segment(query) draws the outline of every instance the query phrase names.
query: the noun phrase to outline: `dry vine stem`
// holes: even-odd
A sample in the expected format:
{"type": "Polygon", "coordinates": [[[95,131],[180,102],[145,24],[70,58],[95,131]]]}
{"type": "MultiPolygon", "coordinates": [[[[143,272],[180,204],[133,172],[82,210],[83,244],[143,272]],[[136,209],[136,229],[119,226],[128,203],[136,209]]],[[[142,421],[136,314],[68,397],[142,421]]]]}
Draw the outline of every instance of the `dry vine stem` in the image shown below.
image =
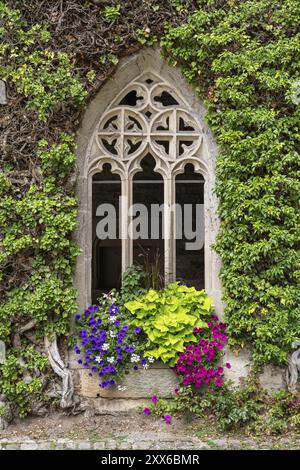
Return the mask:
{"type": "Polygon", "coordinates": [[[54,372],[62,379],[62,383],[61,400],[60,405],[63,409],[71,407],[73,404],[73,398],[74,388],[72,376],[70,371],[61,359],[57,344],[57,338],[54,334],[52,341],[47,337],[44,338],[44,344],[46,353],[50,364],[54,372]]]}
{"type": "MultiPolygon", "coordinates": [[[[288,366],[286,372],[286,381],[288,388],[292,391],[296,390],[297,386],[298,379],[300,372],[300,348],[290,354],[290,356],[288,360],[288,366]]],[[[293,348],[300,347],[300,341],[296,341],[293,344],[293,348]]]]}

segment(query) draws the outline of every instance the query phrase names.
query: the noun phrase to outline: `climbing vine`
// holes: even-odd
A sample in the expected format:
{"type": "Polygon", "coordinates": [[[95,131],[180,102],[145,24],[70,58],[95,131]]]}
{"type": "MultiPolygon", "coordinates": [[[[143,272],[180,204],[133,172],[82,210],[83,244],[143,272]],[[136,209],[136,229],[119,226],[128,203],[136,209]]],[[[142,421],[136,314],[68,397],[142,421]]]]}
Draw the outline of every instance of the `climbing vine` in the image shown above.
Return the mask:
{"type": "Polygon", "coordinates": [[[284,0],[275,2],[268,0],[218,0],[200,1],[198,10],[189,17],[187,23],[178,27],[168,27],[163,42],[166,52],[174,64],[180,64],[187,79],[195,84],[208,109],[207,119],[217,139],[220,150],[217,165],[217,191],[220,201],[221,228],[216,246],[223,262],[222,279],[230,345],[237,351],[251,344],[254,361],[258,363],[272,362],[284,364],[293,341],[300,336],[300,253],[299,249],[300,223],[299,199],[300,189],[299,127],[300,109],[296,89],[299,84],[299,69],[300,35],[299,26],[300,6],[298,0],[284,0]]]}
{"type": "MultiPolygon", "coordinates": [[[[185,19],[187,12],[178,12],[171,2],[159,1],[105,2],[57,1],[49,2],[17,1],[0,1],[0,79],[6,81],[8,104],[1,107],[0,125],[1,129],[0,218],[0,340],[6,344],[6,362],[0,365],[0,408],[11,405],[14,413],[24,415],[39,408],[52,397],[59,394],[59,389],[53,380],[49,381],[50,366],[45,364],[46,356],[58,350],[49,347],[58,336],[61,352],[65,351],[65,340],[70,328],[70,320],[76,310],[76,292],[73,286],[74,261],[79,252],[72,240],[72,234],[76,228],[77,206],[74,189],[76,178],[75,133],[78,127],[83,106],[113,72],[120,58],[137,50],[145,43],[150,44],[153,36],[158,37],[162,35],[165,21],[180,23],[185,19]]],[[[192,8],[193,2],[187,2],[192,8]]]]}
{"type": "Polygon", "coordinates": [[[8,105],[1,105],[0,128],[1,153],[0,158],[0,339],[6,343],[7,362],[0,365],[0,392],[23,416],[33,408],[29,398],[45,400],[54,395],[48,380],[42,379],[48,370],[44,362],[44,337],[59,336],[61,344],[69,329],[70,318],[76,309],[76,292],[73,286],[73,269],[78,250],[72,240],[72,234],[76,228],[77,202],[73,192],[76,179],[75,135],[85,105],[113,73],[121,57],[161,41],[166,58],[176,65],[180,65],[186,78],[194,84],[208,109],[207,119],[219,143],[217,192],[220,200],[221,229],[216,247],[223,261],[222,278],[225,295],[229,345],[238,350],[251,344],[255,361],[284,363],[293,341],[299,336],[300,304],[299,273],[299,114],[298,95],[300,46],[298,23],[300,9],[298,0],[205,0],[149,0],[124,2],[110,1],[72,1],[9,0],[0,2],[0,78],[7,84],[8,105]]]}

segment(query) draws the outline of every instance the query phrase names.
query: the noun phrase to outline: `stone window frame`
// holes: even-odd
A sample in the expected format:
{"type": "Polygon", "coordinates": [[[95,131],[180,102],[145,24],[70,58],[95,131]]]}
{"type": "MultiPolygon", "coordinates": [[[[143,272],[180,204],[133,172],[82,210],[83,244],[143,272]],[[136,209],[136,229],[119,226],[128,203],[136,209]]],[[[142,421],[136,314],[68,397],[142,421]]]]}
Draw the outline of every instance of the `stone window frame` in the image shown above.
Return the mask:
{"type": "MultiPolygon", "coordinates": [[[[127,210],[132,201],[132,181],[135,174],[141,170],[140,162],[148,152],[152,155],[156,162],[155,170],[164,178],[164,203],[175,204],[175,180],[177,175],[184,172],[186,163],[193,163],[194,171],[203,174],[205,182],[204,186],[205,262],[205,290],[214,300],[217,313],[222,313],[221,290],[219,277],[220,263],[219,257],[211,247],[215,240],[219,225],[217,213],[218,202],[214,192],[215,180],[215,166],[217,154],[217,147],[212,134],[204,119],[205,109],[197,97],[193,88],[187,83],[179,69],[170,66],[162,57],[160,49],[149,48],[121,61],[113,77],[106,82],[87,107],[77,136],[77,160],[78,170],[77,195],[79,202],[78,226],[74,238],[82,250],[77,260],[75,275],[75,286],[78,291],[78,305],[80,312],[91,303],[92,267],[92,176],[101,171],[105,163],[110,163],[112,172],[120,175],[122,195],[126,195],[128,207],[122,210],[122,226],[128,227],[129,219],[127,210]],[[118,155],[111,155],[109,148],[105,148],[99,141],[105,132],[101,123],[121,109],[129,112],[135,109],[127,106],[119,106],[120,99],[130,91],[144,83],[148,77],[162,90],[166,88],[179,103],[177,107],[188,116],[195,127],[198,137],[197,144],[185,148],[183,158],[177,159],[167,154],[151,142],[151,128],[144,123],[142,149],[132,155],[124,154],[124,134],[121,128],[117,133],[121,142],[117,151],[118,155]]],[[[166,211],[164,215],[165,233],[171,234],[165,242],[165,252],[173,254],[165,257],[165,268],[166,282],[173,281],[176,270],[176,241],[174,235],[175,219],[166,211]]],[[[128,236],[122,240],[122,271],[132,264],[133,244],[128,236]]],[[[152,106],[148,95],[141,108],[152,106]]],[[[173,142],[178,137],[173,127],[173,142]]],[[[170,108],[165,107],[168,113],[170,108]]]]}

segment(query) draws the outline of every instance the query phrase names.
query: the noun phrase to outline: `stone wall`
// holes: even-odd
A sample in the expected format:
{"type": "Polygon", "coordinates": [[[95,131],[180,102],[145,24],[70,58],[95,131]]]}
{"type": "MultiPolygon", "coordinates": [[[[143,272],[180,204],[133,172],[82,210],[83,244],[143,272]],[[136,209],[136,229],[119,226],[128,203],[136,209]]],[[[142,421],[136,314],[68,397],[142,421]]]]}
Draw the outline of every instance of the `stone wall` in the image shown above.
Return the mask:
{"type": "MultiPolygon", "coordinates": [[[[106,389],[101,388],[96,376],[90,377],[89,370],[83,368],[77,364],[77,356],[71,351],[69,354],[69,367],[73,370],[73,374],[75,385],[75,394],[87,400],[98,413],[115,412],[123,412],[136,409],[146,404],[149,399],[153,394],[157,394],[159,397],[168,399],[174,396],[174,391],[180,382],[172,369],[159,362],[153,364],[149,369],[145,370],[141,368],[136,371],[131,371],[120,384],[123,390],[119,390],[117,386],[106,389]]],[[[222,363],[230,362],[231,369],[224,368],[225,372],[225,378],[232,381],[234,385],[241,386],[245,381],[249,372],[251,359],[248,351],[242,351],[239,355],[235,355],[232,351],[227,350],[222,363]]],[[[278,390],[286,388],[283,368],[266,365],[260,377],[260,383],[262,387],[271,390],[278,390]]]]}
{"type": "Polygon", "coordinates": [[[72,351],[69,352],[69,367],[73,370],[73,374],[75,385],[75,394],[92,401],[94,407],[99,411],[103,411],[107,410],[114,411],[125,411],[136,408],[145,403],[153,394],[157,394],[160,398],[171,398],[179,381],[172,369],[159,362],[154,363],[149,369],[140,368],[136,371],[132,370],[119,384],[122,390],[119,390],[117,386],[103,389],[99,385],[99,381],[96,376],[90,377],[89,370],[85,369],[78,365],[76,354],[72,351]]]}

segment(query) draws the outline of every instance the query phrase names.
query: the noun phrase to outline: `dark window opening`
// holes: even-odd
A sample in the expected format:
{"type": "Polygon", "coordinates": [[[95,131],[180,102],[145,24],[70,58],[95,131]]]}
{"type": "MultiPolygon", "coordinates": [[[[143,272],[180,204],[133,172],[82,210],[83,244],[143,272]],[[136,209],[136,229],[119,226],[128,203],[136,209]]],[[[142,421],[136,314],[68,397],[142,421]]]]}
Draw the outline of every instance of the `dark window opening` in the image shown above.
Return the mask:
{"type": "Polygon", "coordinates": [[[104,146],[108,151],[114,155],[118,155],[118,153],[116,147],[117,139],[112,140],[112,141],[110,144],[106,139],[102,139],[102,142],[104,146]]]}
{"type": "Polygon", "coordinates": [[[171,94],[166,91],[164,91],[159,95],[154,97],[154,101],[161,103],[162,105],[166,107],[169,106],[174,106],[179,104],[171,94]]]}
{"type": "Polygon", "coordinates": [[[135,107],[138,103],[140,100],[144,100],[142,96],[138,96],[138,94],[136,90],[132,90],[127,94],[125,96],[120,102],[119,105],[123,105],[135,107]]]}
{"type": "MultiPolygon", "coordinates": [[[[146,219],[142,227],[137,223],[137,231],[143,230],[141,237],[133,241],[133,258],[134,264],[142,265],[147,272],[151,271],[162,280],[164,273],[164,251],[163,228],[163,216],[160,207],[164,202],[164,184],[162,176],[154,171],[155,161],[151,155],[147,155],[141,162],[142,171],[137,173],[134,177],[133,182],[133,204],[143,204],[147,210],[146,214],[146,219]],[[156,205],[154,209],[153,205],[156,205]]],[[[137,219],[142,215],[138,212],[137,219]]]]}
{"type": "MultiPolygon", "coordinates": [[[[184,218],[185,205],[190,205],[192,214],[191,227],[192,231],[200,230],[200,224],[202,229],[202,233],[204,236],[204,211],[200,212],[201,214],[200,220],[197,218],[196,205],[202,205],[203,210],[204,198],[204,179],[202,175],[194,172],[193,164],[186,164],[184,173],[176,176],[176,203],[181,206],[182,222],[182,228],[187,229],[183,222],[184,218]]],[[[176,279],[189,286],[193,286],[198,289],[205,289],[204,281],[204,237],[201,236],[203,246],[199,249],[187,249],[187,244],[196,240],[186,238],[186,234],[183,230],[183,237],[176,239],[176,279]]]]}
{"type": "MultiPolygon", "coordinates": [[[[121,240],[119,240],[119,198],[121,195],[121,184],[119,176],[111,173],[111,168],[109,164],[104,164],[102,172],[94,175],[92,181],[92,212],[93,216],[92,223],[93,242],[92,259],[92,302],[96,303],[99,295],[103,292],[107,292],[113,288],[119,288],[121,285],[121,240]],[[111,204],[115,211],[116,219],[111,221],[115,226],[115,231],[116,237],[112,239],[106,238],[99,239],[97,232],[97,226],[99,222],[107,220],[107,212],[103,211],[104,215],[97,215],[97,210],[101,204],[111,204]]],[[[104,225],[107,231],[108,226],[104,225]]]]}

